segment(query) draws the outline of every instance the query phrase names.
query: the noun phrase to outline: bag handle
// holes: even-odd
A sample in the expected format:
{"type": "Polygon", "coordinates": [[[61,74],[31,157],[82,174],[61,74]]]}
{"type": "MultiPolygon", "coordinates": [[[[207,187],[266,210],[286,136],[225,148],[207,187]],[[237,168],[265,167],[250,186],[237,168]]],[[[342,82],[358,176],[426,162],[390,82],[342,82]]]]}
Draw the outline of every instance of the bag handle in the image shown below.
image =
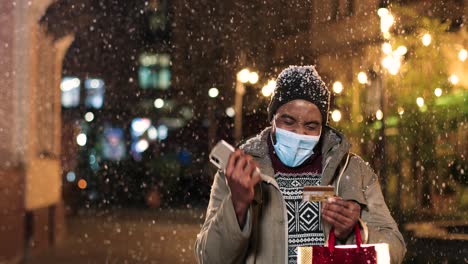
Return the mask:
{"type": "MultiPolygon", "coordinates": [[[[328,242],[328,247],[331,255],[332,254],[333,254],[335,247],[335,242],[336,240],[334,232],[334,226],[332,226],[331,230],[330,230],[328,242]]],[[[361,248],[362,240],[359,225],[360,224],[356,223],[355,228],[356,243],[357,247],[356,251],[359,252],[361,248]]]]}

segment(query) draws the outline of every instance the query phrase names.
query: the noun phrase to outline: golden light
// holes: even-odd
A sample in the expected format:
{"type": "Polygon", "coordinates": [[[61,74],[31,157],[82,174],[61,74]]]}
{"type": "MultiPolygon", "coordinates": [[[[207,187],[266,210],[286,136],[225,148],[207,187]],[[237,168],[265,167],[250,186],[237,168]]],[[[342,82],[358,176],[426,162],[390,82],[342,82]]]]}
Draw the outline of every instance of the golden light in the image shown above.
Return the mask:
{"type": "Polygon", "coordinates": [[[271,80],[262,88],[262,92],[263,96],[268,97],[272,94],[276,86],[276,82],[275,80],[271,80]]]}
{"type": "Polygon", "coordinates": [[[386,57],[382,59],[382,66],[387,69],[389,69],[391,67],[392,61],[392,57],[390,56],[386,56],[386,57]]]}
{"type": "Polygon", "coordinates": [[[398,107],[398,113],[400,116],[404,114],[404,108],[402,107],[398,107]]]}
{"type": "Polygon", "coordinates": [[[336,81],[333,85],[333,91],[338,94],[340,94],[343,90],[344,89],[342,83],[338,81],[336,81]]]}
{"type": "Polygon", "coordinates": [[[250,76],[250,71],[247,69],[242,69],[242,70],[238,72],[237,76],[237,80],[243,83],[245,83],[249,82],[250,76]]]}
{"type": "Polygon", "coordinates": [[[391,62],[391,64],[389,68],[388,69],[390,74],[395,75],[397,74],[401,66],[401,63],[399,59],[393,58],[391,62]]]}
{"type": "Polygon", "coordinates": [[[461,49],[459,53],[458,52],[458,57],[460,61],[464,62],[467,59],[468,55],[468,51],[465,49],[461,49]]]}
{"type": "Polygon", "coordinates": [[[422,42],[424,46],[429,46],[431,44],[432,38],[430,34],[426,33],[427,34],[424,34],[422,38],[422,42]]]}
{"type": "Polygon", "coordinates": [[[406,47],[402,45],[403,46],[399,46],[396,51],[396,54],[400,56],[402,56],[406,54],[407,53],[407,49],[406,47]]]}
{"type": "Polygon", "coordinates": [[[366,84],[368,81],[368,79],[366,73],[361,71],[361,72],[358,73],[358,82],[362,84],[366,84]]]}
{"type": "Polygon", "coordinates": [[[384,53],[384,54],[388,55],[392,53],[393,49],[390,43],[386,42],[387,43],[382,44],[382,50],[384,53]]]}
{"type": "Polygon", "coordinates": [[[401,66],[401,63],[399,57],[392,56],[388,55],[390,56],[386,56],[382,61],[382,66],[388,70],[390,74],[395,75],[397,74],[401,66]]]}
{"type": "Polygon", "coordinates": [[[87,185],[87,181],[83,179],[80,179],[77,184],[80,189],[86,189],[87,185]]]}
{"type": "Polygon", "coordinates": [[[377,12],[379,16],[379,17],[383,17],[388,15],[389,14],[389,10],[386,8],[379,8],[377,12]]]}
{"type": "Polygon", "coordinates": [[[424,105],[424,99],[422,97],[418,97],[416,100],[416,102],[419,107],[423,107],[424,105]]]}
{"type": "Polygon", "coordinates": [[[442,94],[442,89],[441,88],[437,88],[434,90],[434,94],[438,97],[440,97],[442,94]]]}
{"type": "Polygon", "coordinates": [[[249,76],[249,80],[248,81],[252,84],[254,84],[258,82],[259,78],[259,76],[257,72],[250,72],[249,76]]]}
{"type": "Polygon", "coordinates": [[[335,110],[333,111],[331,116],[333,121],[335,122],[339,122],[341,119],[342,118],[341,113],[339,110],[335,110]]]}
{"type": "Polygon", "coordinates": [[[377,120],[382,120],[383,118],[383,113],[380,109],[376,111],[376,116],[377,120]]]}
{"type": "Polygon", "coordinates": [[[452,74],[449,78],[449,81],[454,85],[458,84],[459,80],[459,78],[456,74],[452,74]]]}
{"type": "Polygon", "coordinates": [[[384,39],[388,39],[386,40],[390,39],[391,35],[389,32],[384,32],[383,35],[384,39]]]}
{"type": "Polygon", "coordinates": [[[381,32],[384,33],[389,33],[389,31],[394,22],[394,17],[390,13],[384,16],[381,16],[381,32]]]}

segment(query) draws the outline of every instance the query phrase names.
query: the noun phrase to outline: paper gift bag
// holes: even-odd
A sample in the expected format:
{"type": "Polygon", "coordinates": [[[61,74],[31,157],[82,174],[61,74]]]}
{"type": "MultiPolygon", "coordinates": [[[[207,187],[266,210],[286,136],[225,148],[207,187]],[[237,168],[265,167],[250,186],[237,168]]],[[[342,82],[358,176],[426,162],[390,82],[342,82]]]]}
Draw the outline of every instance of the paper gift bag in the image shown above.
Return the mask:
{"type": "Polygon", "coordinates": [[[331,229],[327,246],[298,247],[298,264],[339,264],[356,264],[360,263],[373,264],[389,264],[390,262],[389,251],[388,244],[384,243],[374,244],[362,244],[361,234],[360,233],[358,223],[355,228],[356,240],[356,245],[345,245],[335,246],[335,241],[334,228],[331,229]]]}

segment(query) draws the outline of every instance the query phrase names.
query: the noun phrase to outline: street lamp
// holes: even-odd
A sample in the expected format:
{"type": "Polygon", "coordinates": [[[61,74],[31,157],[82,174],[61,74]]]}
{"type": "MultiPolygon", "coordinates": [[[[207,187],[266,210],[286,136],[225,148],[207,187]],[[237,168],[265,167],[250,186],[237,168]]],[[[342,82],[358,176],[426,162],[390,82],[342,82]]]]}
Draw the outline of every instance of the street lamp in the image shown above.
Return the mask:
{"type": "Polygon", "coordinates": [[[342,83],[338,81],[336,81],[333,85],[333,90],[336,94],[340,94],[343,90],[344,89],[342,83]]]}
{"type": "Polygon", "coordinates": [[[269,80],[267,84],[262,88],[262,93],[264,97],[270,97],[272,93],[273,93],[276,86],[276,81],[274,80],[269,80]]]}
{"type": "Polygon", "coordinates": [[[251,71],[245,68],[240,71],[237,74],[235,92],[235,103],[234,107],[235,115],[235,120],[234,127],[235,125],[234,137],[236,142],[240,142],[242,135],[242,115],[243,97],[245,93],[245,84],[247,83],[254,84],[258,82],[259,76],[257,72],[251,71]]]}

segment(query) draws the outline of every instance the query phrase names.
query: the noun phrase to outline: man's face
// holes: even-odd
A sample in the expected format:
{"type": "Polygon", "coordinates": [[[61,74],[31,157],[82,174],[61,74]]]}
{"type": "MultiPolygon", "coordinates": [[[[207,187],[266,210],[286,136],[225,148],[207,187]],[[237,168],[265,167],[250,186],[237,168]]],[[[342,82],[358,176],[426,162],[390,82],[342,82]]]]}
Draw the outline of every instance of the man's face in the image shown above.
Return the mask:
{"type": "Polygon", "coordinates": [[[316,136],[320,135],[321,131],[322,123],[322,117],[318,107],[314,104],[308,101],[300,99],[296,99],[298,100],[293,100],[281,106],[277,111],[273,118],[275,126],[273,126],[273,135],[276,127],[290,131],[298,134],[316,136]]]}

